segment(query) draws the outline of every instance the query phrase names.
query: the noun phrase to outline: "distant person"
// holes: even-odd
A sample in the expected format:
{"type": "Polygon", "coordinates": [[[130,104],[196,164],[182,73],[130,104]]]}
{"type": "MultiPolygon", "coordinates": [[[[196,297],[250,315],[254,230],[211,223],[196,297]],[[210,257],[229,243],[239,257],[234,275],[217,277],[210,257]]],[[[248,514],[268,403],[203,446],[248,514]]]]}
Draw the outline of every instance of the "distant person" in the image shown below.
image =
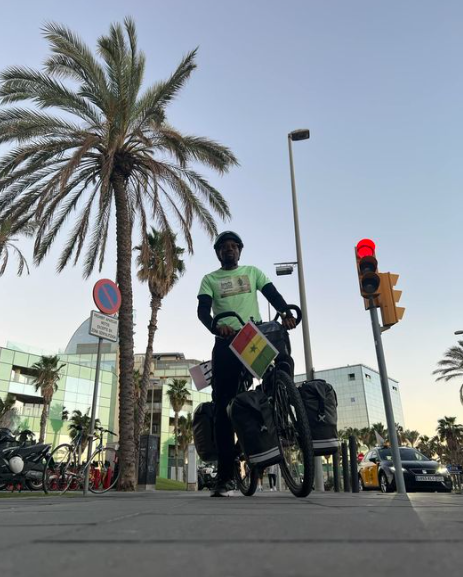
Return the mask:
{"type": "Polygon", "coordinates": [[[269,483],[270,491],[277,491],[276,485],[277,477],[277,467],[279,467],[275,464],[273,465],[272,465],[267,468],[267,472],[269,483]]]}
{"type": "MultiPolygon", "coordinates": [[[[283,325],[287,330],[295,328],[296,322],[286,302],[273,284],[263,272],[254,266],[238,266],[243,246],[242,238],[234,231],[227,231],[218,235],[213,247],[221,264],[220,268],[204,276],[198,294],[198,317],[209,331],[212,326],[211,308],[214,316],[222,312],[232,311],[238,314],[246,324],[252,317],[257,322],[262,321],[258,306],[257,291],[261,292],[274,308],[280,313],[283,325]]],[[[230,317],[220,320],[215,333],[216,339],[212,354],[213,377],[212,381],[213,397],[216,406],[215,423],[215,430],[218,455],[218,471],[216,489],[211,493],[211,497],[223,497],[233,495],[234,483],[234,432],[226,411],[228,405],[238,392],[239,380],[243,365],[229,347],[231,341],[242,326],[237,318],[230,317]]]]}

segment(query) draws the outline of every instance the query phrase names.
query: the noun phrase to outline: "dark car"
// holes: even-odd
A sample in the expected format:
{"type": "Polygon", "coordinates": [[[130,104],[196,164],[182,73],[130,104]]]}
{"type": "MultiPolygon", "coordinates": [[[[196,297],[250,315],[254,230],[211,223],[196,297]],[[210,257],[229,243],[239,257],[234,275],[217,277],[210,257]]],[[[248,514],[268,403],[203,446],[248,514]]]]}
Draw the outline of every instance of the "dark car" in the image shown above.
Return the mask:
{"type": "MultiPolygon", "coordinates": [[[[414,448],[406,447],[399,448],[404,478],[407,491],[431,491],[450,492],[452,488],[451,477],[447,468],[432,460],[414,448]]],[[[359,465],[359,481],[360,489],[379,489],[384,493],[396,490],[395,477],[395,467],[393,466],[391,449],[387,447],[378,447],[368,451],[359,465]]]]}

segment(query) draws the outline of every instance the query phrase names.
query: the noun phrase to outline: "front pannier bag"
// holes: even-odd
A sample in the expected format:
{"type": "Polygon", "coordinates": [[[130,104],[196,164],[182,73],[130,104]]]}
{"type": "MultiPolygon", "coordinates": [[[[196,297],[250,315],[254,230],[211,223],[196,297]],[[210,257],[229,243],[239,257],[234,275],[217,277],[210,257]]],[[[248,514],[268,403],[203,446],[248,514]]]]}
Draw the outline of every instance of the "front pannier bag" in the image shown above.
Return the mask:
{"type": "Polygon", "coordinates": [[[337,452],[339,448],[339,441],[337,431],[337,397],[334,388],[323,379],[308,381],[303,382],[299,389],[308,417],[313,441],[314,455],[317,456],[329,455],[337,452]]]}
{"type": "Polygon", "coordinates": [[[273,417],[273,410],[269,403],[268,398],[262,390],[255,390],[241,393],[234,398],[228,406],[227,410],[240,444],[249,464],[264,467],[280,462],[281,456],[276,429],[273,417]]]}
{"type": "Polygon", "coordinates": [[[199,456],[204,462],[216,461],[218,457],[214,431],[214,418],[215,406],[213,402],[206,402],[198,405],[193,414],[193,423],[192,423],[194,443],[199,456]]]}

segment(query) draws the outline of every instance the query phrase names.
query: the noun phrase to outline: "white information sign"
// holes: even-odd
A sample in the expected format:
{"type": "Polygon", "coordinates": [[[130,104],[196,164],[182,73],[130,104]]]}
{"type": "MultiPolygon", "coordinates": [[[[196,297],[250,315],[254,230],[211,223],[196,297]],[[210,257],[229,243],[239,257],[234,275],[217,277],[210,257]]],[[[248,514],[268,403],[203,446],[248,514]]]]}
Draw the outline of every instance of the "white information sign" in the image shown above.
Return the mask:
{"type": "Polygon", "coordinates": [[[92,310],[91,314],[89,334],[100,338],[114,342],[118,342],[118,319],[92,310]]]}

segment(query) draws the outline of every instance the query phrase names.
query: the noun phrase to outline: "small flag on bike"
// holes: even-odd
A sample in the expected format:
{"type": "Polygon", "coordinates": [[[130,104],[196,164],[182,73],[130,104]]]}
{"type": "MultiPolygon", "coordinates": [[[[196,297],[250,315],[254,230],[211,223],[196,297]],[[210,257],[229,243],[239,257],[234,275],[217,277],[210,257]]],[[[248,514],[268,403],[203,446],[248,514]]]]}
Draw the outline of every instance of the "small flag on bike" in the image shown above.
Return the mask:
{"type": "Polygon", "coordinates": [[[231,349],[251,373],[254,377],[261,379],[268,367],[276,356],[278,355],[278,351],[260,331],[254,323],[248,321],[235,337],[230,345],[231,349]]]}
{"type": "Polygon", "coordinates": [[[206,361],[189,369],[190,374],[197,390],[200,391],[205,388],[211,385],[212,377],[212,361],[206,361]]]}

